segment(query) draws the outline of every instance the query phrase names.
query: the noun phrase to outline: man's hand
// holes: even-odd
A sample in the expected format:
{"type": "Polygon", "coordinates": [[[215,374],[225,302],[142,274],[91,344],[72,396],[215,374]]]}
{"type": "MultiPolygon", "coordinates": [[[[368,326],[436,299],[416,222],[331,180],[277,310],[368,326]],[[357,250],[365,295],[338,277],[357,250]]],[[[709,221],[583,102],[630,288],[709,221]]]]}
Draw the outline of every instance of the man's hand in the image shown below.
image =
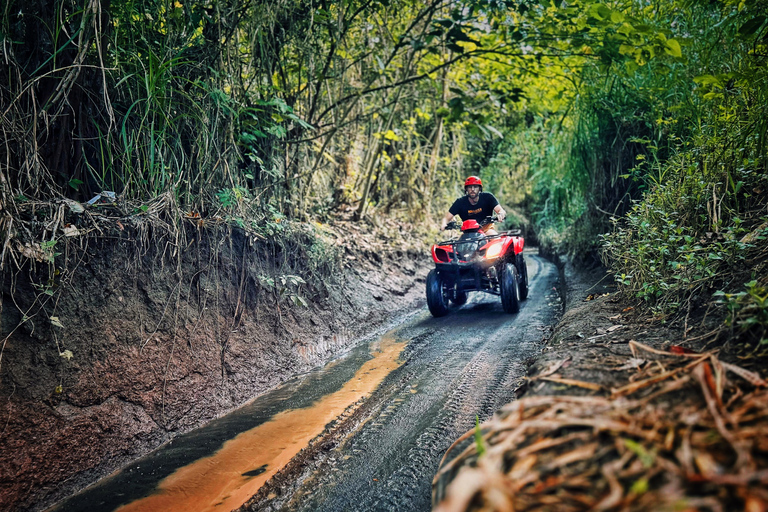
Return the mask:
{"type": "Polygon", "coordinates": [[[500,222],[503,221],[506,217],[506,212],[504,209],[500,209],[496,212],[497,216],[497,217],[500,222]]]}
{"type": "Polygon", "coordinates": [[[449,212],[442,218],[441,223],[441,231],[446,229],[447,225],[454,217],[454,215],[449,212]]]}

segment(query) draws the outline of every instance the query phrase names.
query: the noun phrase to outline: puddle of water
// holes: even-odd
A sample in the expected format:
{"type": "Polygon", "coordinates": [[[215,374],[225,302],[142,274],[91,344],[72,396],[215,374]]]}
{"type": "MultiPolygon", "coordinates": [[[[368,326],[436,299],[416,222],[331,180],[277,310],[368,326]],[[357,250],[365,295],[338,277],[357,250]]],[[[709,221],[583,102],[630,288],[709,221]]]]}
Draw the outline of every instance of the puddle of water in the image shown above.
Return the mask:
{"type": "Polygon", "coordinates": [[[399,357],[406,344],[389,333],[371,345],[372,359],[366,361],[354,375],[338,390],[320,398],[309,407],[282,411],[268,421],[229,440],[214,454],[181,468],[160,482],[155,493],[120,507],[119,512],[154,512],[160,510],[165,512],[208,511],[229,511],[242,505],[272,476],[283,467],[330,423],[351,405],[372,392],[388,374],[402,364],[399,357]]]}

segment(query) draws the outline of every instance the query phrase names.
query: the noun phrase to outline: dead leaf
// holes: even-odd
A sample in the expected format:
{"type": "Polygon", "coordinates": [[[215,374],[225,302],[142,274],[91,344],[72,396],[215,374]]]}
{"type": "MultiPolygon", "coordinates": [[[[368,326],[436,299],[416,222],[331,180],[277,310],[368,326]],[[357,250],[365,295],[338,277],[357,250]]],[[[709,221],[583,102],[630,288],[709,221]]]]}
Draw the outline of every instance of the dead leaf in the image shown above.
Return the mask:
{"type": "Polygon", "coordinates": [[[568,357],[559,361],[556,361],[550,364],[540,375],[534,376],[531,380],[542,377],[550,376],[554,374],[558,370],[572,360],[571,356],[568,357]]]}
{"type": "Polygon", "coordinates": [[[45,254],[42,250],[39,244],[33,244],[27,243],[23,246],[19,243],[17,243],[17,249],[20,254],[30,259],[33,259],[39,262],[43,262],[48,260],[45,254]]]}
{"type": "Polygon", "coordinates": [[[65,236],[69,237],[78,236],[81,234],[78,229],[74,226],[70,224],[66,224],[62,229],[63,232],[65,236]]]}
{"type": "Polygon", "coordinates": [[[694,461],[700,473],[707,478],[711,477],[720,473],[722,469],[711,454],[707,452],[698,452],[694,457],[694,461]]]}
{"type": "Polygon", "coordinates": [[[69,208],[72,212],[79,214],[79,213],[83,213],[85,210],[81,203],[75,201],[70,199],[64,199],[63,201],[69,208]]]}
{"type": "Polygon", "coordinates": [[[523,456],[518,458],[509,473],[511,480],[519,480],[530,474],[538,461],[538,457],[534,454],[528,454],[527,456],[523,456]]]}
{"type": "Polygon", "coordinates": [[[615,369],[617,371],[622,370],[637,369],[644,364],[646,360],[639,358],[630,358],[625,364],[615,369]]]}
{"type": "Polygon", "coordinates": [[[697,352],[682,346],[675,345],[669,347],[669,352],[679,355],[684,354],[696,354],[697,352]]]}

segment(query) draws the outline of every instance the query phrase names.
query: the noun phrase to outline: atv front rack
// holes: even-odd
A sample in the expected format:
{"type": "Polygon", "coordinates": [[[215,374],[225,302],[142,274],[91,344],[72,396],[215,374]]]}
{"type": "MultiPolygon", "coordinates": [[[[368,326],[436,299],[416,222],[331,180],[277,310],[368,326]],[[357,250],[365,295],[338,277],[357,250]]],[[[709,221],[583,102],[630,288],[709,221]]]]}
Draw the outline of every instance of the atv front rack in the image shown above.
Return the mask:
{"type": "MultiPolygon", "coordinates": [[[[511,229],[513,230],[502,231],[495,235],[486,235],[482,238],[475,239],[471,241],[485,241],[503,237],[506,236],[519,236],[521,233],[521,229],[511,229]]],[[[436,242],[436,245],[443,246],[447,245],[452,246],[457,244],[464,243],[468,242],[468,240],[454,239],[448,239],[450,240],[436,242]]]]}

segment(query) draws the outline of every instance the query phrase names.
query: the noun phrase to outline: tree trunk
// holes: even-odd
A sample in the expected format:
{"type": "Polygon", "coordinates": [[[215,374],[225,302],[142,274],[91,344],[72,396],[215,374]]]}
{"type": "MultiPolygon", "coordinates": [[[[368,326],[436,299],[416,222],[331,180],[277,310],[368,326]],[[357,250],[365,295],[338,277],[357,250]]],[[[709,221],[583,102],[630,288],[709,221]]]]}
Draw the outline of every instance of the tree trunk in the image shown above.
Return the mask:
{"type": "MultiPolygon", "coordinates": [[[[425,199],[424,212],[429,219],[432,215],[432,190],[434,178],[438,164],[444,127],[444,117],[438,117],[437,124],[433,141],[433,145],[428,168],[425,190],[425,199]]],[[[445,106],[447,101],[447,68],[442,69],[442,90],[440,107],[445,106]]]]}

